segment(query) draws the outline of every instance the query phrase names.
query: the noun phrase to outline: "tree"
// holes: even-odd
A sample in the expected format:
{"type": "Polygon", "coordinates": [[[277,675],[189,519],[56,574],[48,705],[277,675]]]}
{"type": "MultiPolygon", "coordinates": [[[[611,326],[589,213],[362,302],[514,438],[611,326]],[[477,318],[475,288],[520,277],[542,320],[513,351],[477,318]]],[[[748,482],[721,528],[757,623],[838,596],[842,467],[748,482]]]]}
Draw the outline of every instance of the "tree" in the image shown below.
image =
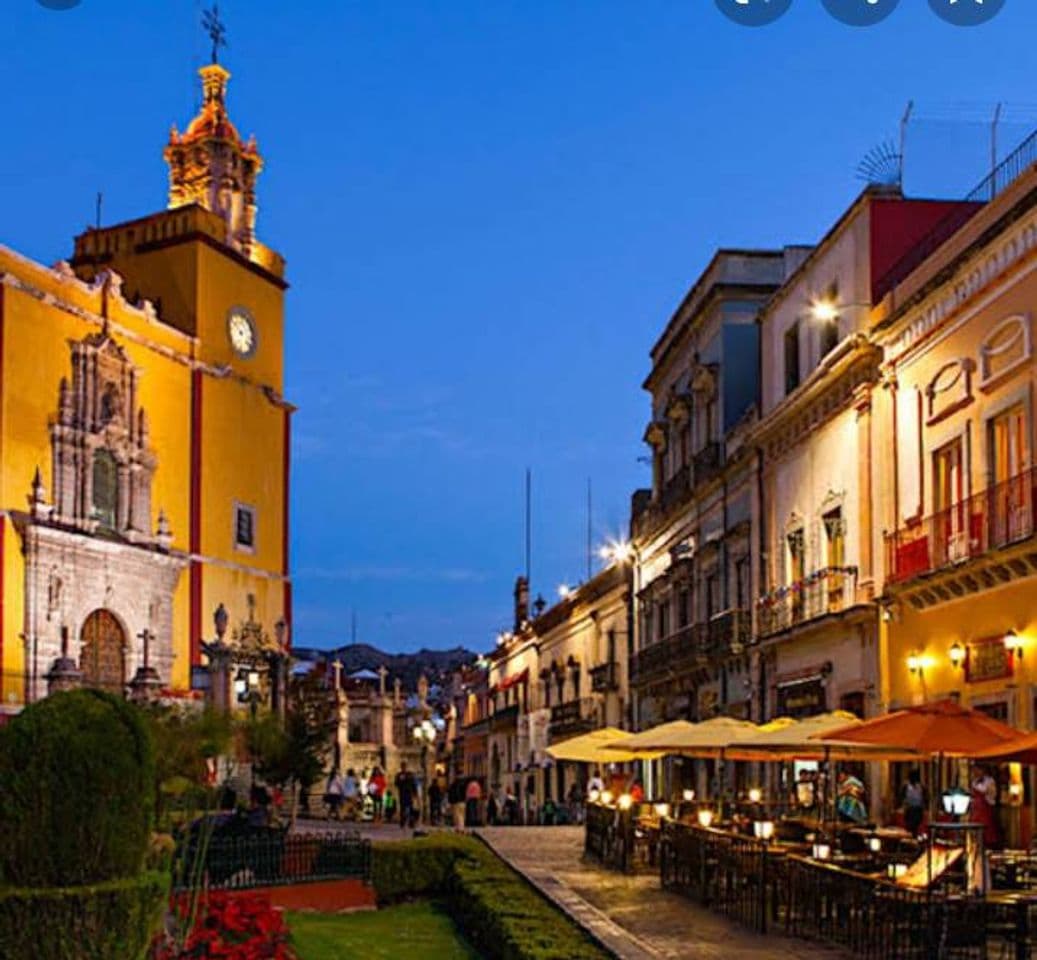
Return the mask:
{"type": "Polygon", "coordinates": [[[300,791],[307,790],[321,778],[330,744],[337,727],[337,713],[334,695],[325,685],[323,674],[310,674],[291,678],[287,712],[283,725],[275,715],[267,715],[249,722],[246,731],[246,741],[255,771],[264,781],[290,791],[292,796],[291,823],[295,822],[300,791]]]}

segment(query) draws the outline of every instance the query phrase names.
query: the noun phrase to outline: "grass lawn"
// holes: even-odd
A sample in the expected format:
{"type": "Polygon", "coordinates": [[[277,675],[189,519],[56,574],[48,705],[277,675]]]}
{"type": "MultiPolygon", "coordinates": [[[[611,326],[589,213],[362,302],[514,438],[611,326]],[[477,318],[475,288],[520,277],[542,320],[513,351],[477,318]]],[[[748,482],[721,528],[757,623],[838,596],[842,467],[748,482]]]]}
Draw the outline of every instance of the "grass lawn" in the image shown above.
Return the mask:
{"type": "Polygon", "coordinates": [[[430,957],[439,960],[479,960],[479,955],[461,939],[450,918],[431,904],[417,903],[391,907],[380,911],[341,915],[292,912],[286,916],[300,960],[354,960],[398,960],[402,958],[430,957]]]}

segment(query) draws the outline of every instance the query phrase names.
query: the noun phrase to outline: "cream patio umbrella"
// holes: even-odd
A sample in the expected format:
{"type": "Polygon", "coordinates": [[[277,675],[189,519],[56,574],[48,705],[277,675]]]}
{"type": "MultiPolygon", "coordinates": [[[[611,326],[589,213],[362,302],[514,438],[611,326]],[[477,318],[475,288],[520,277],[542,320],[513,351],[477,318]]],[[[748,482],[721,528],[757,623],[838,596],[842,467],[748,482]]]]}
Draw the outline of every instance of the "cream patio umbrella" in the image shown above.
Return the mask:
{"type": "Polygon", "coordinates": [[[662,741],[668,742],[671,737],[676,737],[682,734],[686,734],[699,725],[683,720],[677,720],[661,724],[648,730],[633,735],[619,743],[604,746],[603,749],[611,755],[617,752],[630,753],[637,759],[655,759],[669,751],[663,750],[653,744],[662,741]]]}
{"type": "Polygon", "coordinates": [[[623,744],[634,736],[630,732],[611,727],[607,727],[586,733],[548,747],[547,752],[555,761],[600,764],[627,762],[644,757],[644,754],[635,754],[623,749],[623,744]]]}
{"type": "MultiPolygon", "coordinates": [[[[639,749],[666,755],[676,755],[700,758],[720,758],[730,743],[747,737],[761,729],[751,722],[724,716],[720,716],[695,724],[683,721],[678,721],[655,728],[635,737],[639,749]]],[[[633,749],[633,741],[627,741],[625,745],[633,749]]]]}

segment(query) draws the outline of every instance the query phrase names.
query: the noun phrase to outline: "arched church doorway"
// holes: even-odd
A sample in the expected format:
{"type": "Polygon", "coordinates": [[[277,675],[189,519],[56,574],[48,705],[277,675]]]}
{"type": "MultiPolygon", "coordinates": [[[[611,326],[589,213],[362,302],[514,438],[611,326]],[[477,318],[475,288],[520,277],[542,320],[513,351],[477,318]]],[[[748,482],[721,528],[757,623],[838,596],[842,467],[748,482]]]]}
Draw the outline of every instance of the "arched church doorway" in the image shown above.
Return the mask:
{"type": "Polygon", "coordinates": [[[122,692],[125,684],[125,659],[126,637],[121,625],[114,615],[105,609],[98,609],[89,615],[82,628],[80,667],[85,685],[108,689],[114,692],[122,692]]]}

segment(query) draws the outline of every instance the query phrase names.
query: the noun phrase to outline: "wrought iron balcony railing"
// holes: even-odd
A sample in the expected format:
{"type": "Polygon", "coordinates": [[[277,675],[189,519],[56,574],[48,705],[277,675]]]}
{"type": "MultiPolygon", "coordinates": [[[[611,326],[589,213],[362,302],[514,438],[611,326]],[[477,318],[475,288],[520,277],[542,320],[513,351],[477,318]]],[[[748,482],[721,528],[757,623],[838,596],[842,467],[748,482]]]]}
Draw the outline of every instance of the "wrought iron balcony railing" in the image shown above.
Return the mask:
{"type": "Polygon", "coordinates": [[[562,735],[566,736],[584,732],[594,729],[597,724],[597,700],[593,698],[581,698],[560,704],[551,708],[550,729],[552,736],[562,735]]]}
{"type": "Polygon", "coordinates": [[[764,636],[782,631],[801,623],[848,609],[856,603],[857,567],[843,566],[823,568],[798,581],[779,587],[765,595],[758,601],[759,632],[764,636]]]}
{"type": "Polygon", "coordinates": [[[888,577],[891,582],[900,583],[946,568],[955,566],[993,551],[1032,538],[1035,532],[1035,503],[1037,499],[1037,469],[1032,469],[886,536],[888,577]]]}

